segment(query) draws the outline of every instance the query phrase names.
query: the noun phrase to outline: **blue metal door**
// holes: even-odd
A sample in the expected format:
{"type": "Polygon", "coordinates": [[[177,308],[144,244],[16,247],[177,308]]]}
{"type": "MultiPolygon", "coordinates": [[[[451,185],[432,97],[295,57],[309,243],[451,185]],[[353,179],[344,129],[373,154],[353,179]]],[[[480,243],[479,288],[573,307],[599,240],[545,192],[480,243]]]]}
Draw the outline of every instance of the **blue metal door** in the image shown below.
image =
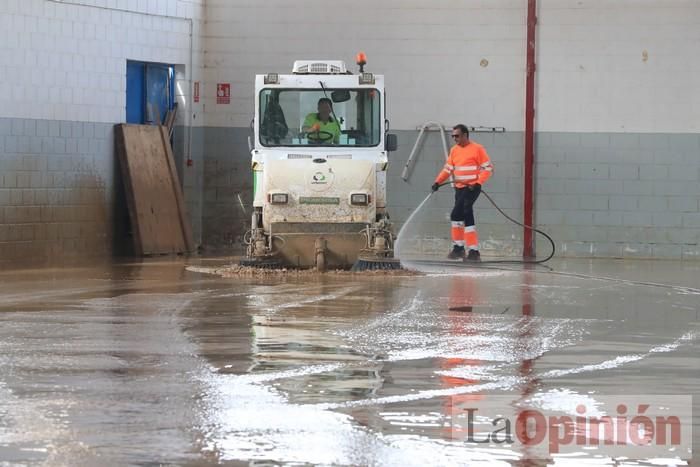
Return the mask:
{"type": "Polygon", "coordinates": [[[174,92],[173,67],[168,65],[142,62],[127,61],[127,123],[148,124],[162,124],[168,111],[174,107],[174,92]]]}
{"type": "Polygon", "coordinates": [[[127,61],[127,84],[126,91],[127,95],[126,106],[126,119],[127,123],[139,124],[143,124],[145,114],[144,110],[145,104],[144,93],[145,75],[144,77],[145,68],[142,62],[127,61]]]}

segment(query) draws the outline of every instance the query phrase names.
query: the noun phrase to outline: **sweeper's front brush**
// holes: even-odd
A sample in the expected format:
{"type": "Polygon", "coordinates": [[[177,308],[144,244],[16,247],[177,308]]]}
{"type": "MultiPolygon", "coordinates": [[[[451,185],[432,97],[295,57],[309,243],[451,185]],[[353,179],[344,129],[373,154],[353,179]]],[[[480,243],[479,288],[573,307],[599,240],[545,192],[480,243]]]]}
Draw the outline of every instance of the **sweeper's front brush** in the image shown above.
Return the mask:
{"type": "Polygon", "coordinates": [[[351,271],[355,272],[371,270],[397,270],[402,269],[399,259],[395,258],[380,257],[374,256],[360,256],[351,269],[351,271]]]}
{"type": "Polygon", "coordinates": [[[239,264],[241,266],[252,267],[264,269],[277,269],[283,267],[280,261],[276,259],[271,258],[259,257],[245,257],[240,259],[239,264]]]}

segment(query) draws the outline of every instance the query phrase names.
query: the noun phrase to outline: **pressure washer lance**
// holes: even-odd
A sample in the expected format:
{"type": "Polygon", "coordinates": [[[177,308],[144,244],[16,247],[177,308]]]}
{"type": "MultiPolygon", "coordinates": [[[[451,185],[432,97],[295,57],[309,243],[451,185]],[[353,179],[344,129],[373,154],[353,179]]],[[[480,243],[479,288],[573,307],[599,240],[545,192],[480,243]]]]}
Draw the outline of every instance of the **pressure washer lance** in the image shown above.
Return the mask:
{"type": "MultiPolygon", "coordinates": [[[[522,260],[489,260],[472,263],[475,265],[482,264],[541,264],[549,261],[554,256],[556,249],[553,239],[546,233],[532,226],[524,224],[514,219],[505,213],[488,194],[482,188],[481,192],[502,215],[511,222],[520,226],[531,230],[545,237],[551,243],[551,252],[546,258],[537,260],[538,259],[522,260]]],[[[451,180],[438,185],[438,187],[453,183],[451,180]]],[[[437,191],[432,191],[429,196],[433,196],[431,195],[437,191]]]]}

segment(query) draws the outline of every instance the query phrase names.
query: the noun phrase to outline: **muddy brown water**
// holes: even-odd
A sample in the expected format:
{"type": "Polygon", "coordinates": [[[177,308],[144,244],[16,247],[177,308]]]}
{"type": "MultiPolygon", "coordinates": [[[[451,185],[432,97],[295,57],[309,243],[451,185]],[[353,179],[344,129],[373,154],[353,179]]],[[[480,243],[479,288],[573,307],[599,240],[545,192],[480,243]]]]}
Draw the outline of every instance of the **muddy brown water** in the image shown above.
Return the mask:
{"type": "MultiPolygon", "coordinates": [[[[453,422],[456,404],[493,405],[504,416],[514,415],[518,403],[527,400],[544,409],[566,412],[582,401],[595,401],[610,395],[699,395],[700,385],[699,345],[700,263],[626,261],[560,261],[551,265],[560,275],[547,270],[438,268],[409,276],[358,274],[273,275],[224,277],[185,270],[185,266],[214,267],[208,261],[162,260],[77,269],[6,272],[0,274],[0,464],[57,465],[266,465],[270,464],[377,465],[542,465],[548,462],[645,465],[653,462],[674,465],[678,452],[668,452],[647,461],[610,459],[603,449],[574,449],[574,453],[523,464],[527,452],[516,446],[469,443],[453,422]]],[[[693,418],[695,446],[700,446],[697,396],[693,418]]]]}

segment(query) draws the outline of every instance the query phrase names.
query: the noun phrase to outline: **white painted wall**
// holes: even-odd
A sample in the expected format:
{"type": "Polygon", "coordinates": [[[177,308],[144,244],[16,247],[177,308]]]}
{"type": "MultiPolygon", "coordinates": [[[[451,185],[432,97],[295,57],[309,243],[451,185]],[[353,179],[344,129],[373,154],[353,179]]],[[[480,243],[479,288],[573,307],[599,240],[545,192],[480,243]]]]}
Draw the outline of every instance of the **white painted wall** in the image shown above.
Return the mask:
{"type": "MultiPolygon", "coordinates": [[[[206,0],[179,0],[3,0],[0,4],[0,90],[0,117],[106,122],[125,120],[125,59],[174,63],[190,66],[189,18],[194,18],[193,68],[198,81],[202,47],[207,50],[201,90],[207,118],[195,119],[194,125],[246,127],[252,116],[252,84],[255,73],[289,71],[295,58],[341,58],[352,64],[355,53],[361,49],[369,55],[369,69],[386,75],[392,127],[411,130],[426,120],[506,127],[510,132],[523,130],[526,0],[396,0],[343,2],[270,0],[206,0]],[[218,81],[232,84],[232,104],[216,104],[215,94],[218,81]],[[201,30],[200,19],[208,22],[201,30]],[[203,30],[204,43],[198,43],[203,30]]],[[[684,0],[539,0],[537,95],[537,130],[544,132],[697,132],[700,124],[700,1],[684,0]]],[[[180,86],[182,103],[188,101],[191,85],[180,86]]]]}
{"type": "Polygon", "coordinates": [[[429,119],[451,123],[461,121],[471,125],[505,126],[510,129],[522,128],[524,93],[524,41],[526,12],[523,0],[385,0],[381,1],[361,0],[343,2],[270,0],[263,2],[251,0],[207,0],[206,53],[206,117],[208,126],[248,126],[253,114],[253,80],[255,74],[271,72],[289,72],[295,59],[342,59],[355,70],[354,57],[359,50],[369,55],[367,70],[386,75],[389,116],[394,129],[412,129],[429,119]],[[216,82],[230,82],[232,86],[232,105],[215,104],[216,82]],[[488,60],[488,66],[480,66],[482,59],[488,60]]]}
{"type": "MultiPolygon", "coordinates": [[[[344,59],[351,64],[358,49],[368,53],[369,69],[386,75],[392,125],[395,129],[412,129],[428,119],[451,123],[462,121],[471,125],[502,126],[513,132],[524,130],[525,31],[527,0],[398,0],[338,2],[270,0],[263,2],[251,0],[208,0],[205,47],[207,51],[206,96],[208,126],[247,126],[252,116],[252,80],[255,73],[290,71],[293,59],[320,58],[344,59]],[[217,82],[231,82],[233,97],[231,105],[216,105],[214,94],[217,82]],[[488,60],[488,67],[480,66],[482,59],[488,60]]],[[[700,1],[690,0],[538,0],[537,131],[550,132],[694,132],[700,127],[700,1]]]]}
{"type": "MultiPolygon", "coordinates": [[[[202,81],[202,103],[206,105],[206,118],[195,119],[194,125],[246,127],[252,116],[252,84],[255,73],[289,71],[295,58],[342,58],[352,66],[356,52],[363,49],[369,56],[368,69],[386,75],[392,127],[410,130],[427,120],[505,127],[513,132],[523,130],[526,0],[398,0],[341,2],[270,0],[194,0],[3,0],[0,4],[0,90],[0,117],[106,122],[125,120],[125,59],[166,62],[190,66],[189,17],[194,19],[193,59],[194,79],[202,81]],[[232,83],[232,104],[216,104],[216,84],[220,82],[232,83]],[[202,76],[199,71],[202,59],[208,67],[202,76]]],[[[537,130],[544,132],[697,132],[700,127],[700,6],[700,2],[688,0],[538,0],[537,130]]],[[[181,103],[188,102],[191,86],[187,82],[180,87],[181,103]]]]}
{"type": "MultiPolygon", "coordinates": [[[[194,21],[193,67],[198,78],[197,68],[201,58],[199,41],[204,0],[1,0],[0,5],[0,62],[3,68],[0,77],[0,117],[116,123],[125,121],[126,89],[126,59],[184,65],[190,68],[190,19],[194,21]]],[[[190,95],[189,83],[181,87],[181,101],[190,95]]]]}
{"type": "Polygon", "coordinates": [[[538,102],[537,127],[538,131],[683,133],[700,131],[700,2],[695,0],[539,0],[538,71],[538,102]]]}

